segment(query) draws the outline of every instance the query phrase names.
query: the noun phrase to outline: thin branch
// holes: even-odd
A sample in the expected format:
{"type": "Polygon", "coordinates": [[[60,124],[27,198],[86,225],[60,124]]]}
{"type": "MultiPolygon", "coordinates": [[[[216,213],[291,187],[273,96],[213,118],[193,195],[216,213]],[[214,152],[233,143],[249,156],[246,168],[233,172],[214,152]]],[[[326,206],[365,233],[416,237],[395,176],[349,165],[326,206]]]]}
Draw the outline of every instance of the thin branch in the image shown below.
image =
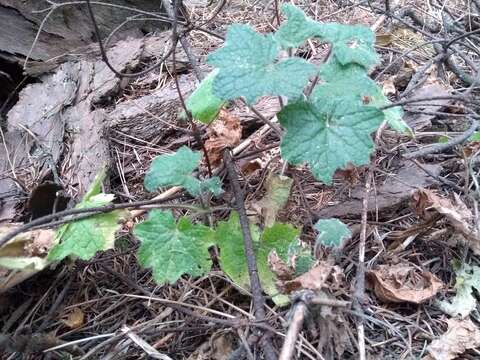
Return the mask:
{"type": "MultiPolygon", "coordinates": [[[[255,317],[258,322],[264,322],[266,318],[265,308],[264,310],[265,301],[258,273],[256,258],[253,247],[253,242],[250,231],[249,221],[246,212],[243,192],[239,182],[237,173],[235,169],[232,156],[229,149],[226,149],[224,153],[224,161],[232,187],[233,192],[235,197],[236,209],[239,215],[239,219],[244,240],[245,254],[247,262],[250,284],[253,300],[254,313],[255,317]]],[[[273,347],[269,338],[266,338],[264,346],[264,355],[267,360],[276,360],[277,358],[273,347]]]]}
{"type": "Polygon", "coordinates": [[[384,110],[398,106],[400,106],[412,104],[426,101],[443,100],[454,100],[479,105],[480,103],[479,101],[462,95],[450,95],[446,96],[434,96],[414,98],[395,102],[389,104],[378,108],[380,110],[384,110]]]}
{"type": "Polygon", "coordinates": [[[458,186],[455,182],[449,180],[441,176],[435,174],[431,171],[423,166],[418,161],[414,159],[410,159],[413,163],[428,175],[434,179],[441,182],[446,185],[451,187],[457,191],[461,193],[464,193],[465,191],[462,187],[458,186]]]}
{"type": "Polygon", "coordinates": [[[280,355],[278,360],[290,360],[294,358],[294,354],[296,342],[299,334],[302,329],[304,320],[308,312],[307,305],[302,301],[300,301],[295,304],[293,311],[293,314],[280,355]]]}
{"type": "MultiPolygon", "coordinates": [[[[204,154],[209,176],[212,177],[212,169],[208,153],[198,128],[195,123],[192,115],[186,105],[180,86],[176,69],[176,51],[173,51],[172,54],[172,63],[175,83],[180,102],[189,122],[192,127],[194,139],[201,148],[204,154]]],[[[172,29],[172,46],[174,50],[176,50],[177,44],[179,40],[177,29],[177,21],[178,1],[182,0],[173,0],[173,7],[169,4],[169,0],[163,0],[163,3],[169,15],[173,18],[172,29]]],[[[189,45],[186,41],[183,49],[189,49],[189,45]]],[[[195,60],[189,59],[189,60],[195,69],[195,60]]],[[[197,74],[198,79],[201,80],[201,76],[197,74]]]]}
{"type": "MultiPolygon", "coordinates": [[[[368,173],[366,181],[362,207],[361,224],[359,247],[359,255],[356,275],[355,280],[355,287],[353,303],[353,308],[359,313],[363,314],[363,305],[365,297],[365,257],[366,235],[368,208],[371,182],[373,177],[372,167],[368,173]]],[[[359,354],[359,360],[366,360],[366,356],[365,339],[363,318],[359,318],[357,325],[357,334],[359,354]]]]}
{"type": "Polygon", "coordinates": [[[455,146],[463,143],[468,140],[477,129],[479,124],[476,119],[472,118],[471,127],[461,135],[451,140],[446,143],[439,143],[429,146],[417,151],[402,155],[407,159],[412,159],[420,157],[427,155],[439,153],[447,150],[455,146]]]}
{"type": "Polygon", "coordinates": [[[247,105],[252,112],[263,122],[267,125],[280,137],[282,137],[282,131],[280,127],[268,119],[262,114],[253,106],[248,106],[245,101],[242,100],[243,103],[247,105]]]}
{"type": "MultiPolygon", "coordinates": [[[[67,216],[83,214],[88,214],[92,216],[97,214],[106,213],[116,210],[123,209],[134,209],[143,208],[150,205],[154,205],[157,208],[176,208],[196,211],[199,210],[206,210],[193,205],[181,204],[161,204],[173,199],[178,198],[178,196],[166,198],[156,199],[125,203],[110,204],[98,207],[84,208],[74,208],[58,212],[35,219],[15,229],[0,239],[0,247],[5,244],[16,236],[33,228],[38,228],[43,225],[50,225],[51,222],[67,216]]],[[[82,217],[79,219],[69,219],[68,222],[84,219],[86,217],[82,217]]]]}

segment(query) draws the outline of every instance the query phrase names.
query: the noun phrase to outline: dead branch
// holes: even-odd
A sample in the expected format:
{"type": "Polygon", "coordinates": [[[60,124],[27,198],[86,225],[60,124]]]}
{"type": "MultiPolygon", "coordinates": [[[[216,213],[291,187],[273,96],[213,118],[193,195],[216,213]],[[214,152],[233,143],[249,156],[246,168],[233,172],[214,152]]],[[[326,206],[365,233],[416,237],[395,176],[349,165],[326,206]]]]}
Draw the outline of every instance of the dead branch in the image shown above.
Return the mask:
{"type": "MultiPolygon", "coordinates": [[[[266,318],[266,314],[264,308],[265,302],[257,268],[256,258],[253,247],[253,242],[250,231],[249,221],[246,212],[243,192],[239,182],[237,173],[235,169],[230,149],[226,149],[224,153],[224,161],[232,187],[233,193],[235,197],[236,209],[238,213],[244,241],[245,251],[250,281],[253,300],[254,314],[257,321],[264,322],[266,318]]],[[[273,360],[277,359],[271,340],[267,337],[264,344],[264,355],[267,360],[273,360]]]]}

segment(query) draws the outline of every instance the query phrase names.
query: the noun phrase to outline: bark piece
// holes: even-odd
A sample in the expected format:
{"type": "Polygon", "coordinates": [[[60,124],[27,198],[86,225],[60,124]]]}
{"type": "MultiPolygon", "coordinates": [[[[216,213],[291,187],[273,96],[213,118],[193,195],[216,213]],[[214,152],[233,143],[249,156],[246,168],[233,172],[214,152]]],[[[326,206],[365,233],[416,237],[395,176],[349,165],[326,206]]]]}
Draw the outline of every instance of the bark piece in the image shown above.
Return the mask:
{"type": "MultiPolygon", "coordinates": [[[[32,60],[46,60],[92,43],[94,38],[91,21],[88,14],[86,6],[81,4],[63,6],[54,11],[47,21],[31,54],[32,60]]],[[[0,36],[0,50],[7,53],[23,57],[27,55],[34,40],[40,25],[47,13],[37,13],[33,12],[50,7],[47,2],[36,0],[0,0],[0,24],[2,24],[2,32],[0,36]]],[[[136,15],[133,11],[121,9],[109,6],[92,5],[102,38],[106,36],[129,16],[136,15]]],[[[135,21],[125,25],[121,30],[118,36],[133,35],[142,36],[140,28],[147,33],[157,29],[164,30],[167,26],[159,22],[139,22],[135,21]]],[[[112,0],[107,3],[111,4],[125,6],[151,12],[158,12],[162,7],[162,0],[112,0]]]]}
{"type": "MultiPolygon", "coordinates": [[[[428,176],[426,173],[410,162],[403,162],[395,175],[389,176],[384,183],[376,188],[376,193],[371,191],[368,201],[368,212],[374,212],[378,211],[379,218],[385,218],[401,206],[406,204],[410,198],[412,191],[420,187],[427,187],[437,183],[437,181],[428,176]]],[[[362,204],[364,191],[364,184],[359,184],[352,189],[349,199],[336,205],[321,209],[317,214],[320,217],[356,217],[360,216],[363,206],[362,204]]],[[[424,164],[423,166],[432,173],[436,175],[440,175],[441,167],[439,164],[424,164]]]]}
{"type": "MultiPolygon", "coordinates": [[[[408,109],[417,112],[423,111],[426,112],[436,112],[440,111],[447,106],[452,103],[452,100],[446,99],[439,100],[434,100],[419,102],[422,106],[405,106],[406,114],[404,119],[411,129],[418,131],[431,126],[431,122],[437,116],[430,114],[408,113],[408,109]]],[[[446,87],[438,83],[433,83],[422,87],[412,93],[409,99],[420,98],[427,98],[433,96],[443,96],[447,97],[451,94],[446,87]]]]}
{"type": "MultiPolygon", "coordinates": [[[[10,156],[5,156],[5,160],[0,162],[1,169],[11,178],[15,177],[20,184],[28,190],[33,189],[53,172],[54,179],[63,184],[77,187],[74,191],[70,188],[74,195],[83,195],[98,172],[109,164],[109,151],[105,128],[106,115],[103,109],[93,107],[106,103],[110,104],[115,96],[119,95],[124,84],[101,60],[84,58],[78,61],[64,63],[51,73],[42,75],[39,82],[27,86],[20,94],[20,99],[7,115],[7,131],[4,137],[9,140],[6,148],[10,156]],[[62,165],[58,167],[61,157],[62,165]],[[64,173],[58,173],[62,168],[64,173]]],[[[112,64],[118,71],[123,72],[137,68],[143,56],[143,39],[128,39],[119,42],[107,51],[112,64]]],[[[15,183],[10,179],[0,179],[0,190],[7,192],[14,191],[15,183]]],[[[14,206],[10,205],[7,212],[2,209],[2,216],[12,216],[14,206]]]]}

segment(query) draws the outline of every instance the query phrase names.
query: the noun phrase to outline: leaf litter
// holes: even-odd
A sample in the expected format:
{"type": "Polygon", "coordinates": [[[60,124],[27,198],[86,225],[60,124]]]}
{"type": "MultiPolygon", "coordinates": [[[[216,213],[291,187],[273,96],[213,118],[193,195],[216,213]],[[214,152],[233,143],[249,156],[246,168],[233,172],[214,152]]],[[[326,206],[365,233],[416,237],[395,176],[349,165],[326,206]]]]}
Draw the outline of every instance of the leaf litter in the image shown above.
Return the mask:
{"type": "Polygon", "coordinates": [[[426,302],[436,296],[439,291],[445,286],[435,275],[428,271],[418,269],[408,264],[397,264],[395,265],[381,265],[374,269],[368,271],[367,275],[376,296],[383,302],[404,303],[409,303],[420,304],[426,302]]]}

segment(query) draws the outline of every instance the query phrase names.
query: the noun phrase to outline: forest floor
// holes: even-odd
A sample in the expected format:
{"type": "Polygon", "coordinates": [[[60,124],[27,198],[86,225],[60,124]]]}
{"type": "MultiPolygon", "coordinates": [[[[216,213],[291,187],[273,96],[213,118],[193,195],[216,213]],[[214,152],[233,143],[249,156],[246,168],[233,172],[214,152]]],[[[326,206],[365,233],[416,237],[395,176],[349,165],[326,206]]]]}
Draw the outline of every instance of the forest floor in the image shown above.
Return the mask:
{"type": "MultiPolygon", "coordinates": [[[[236,168],[245,194],[245,206],[251,222],[262,224],[269,210],[263,201],[271,175],[280,173],[294,180],[288,202],[274,216],[279,221],[301,228],[301,238],[327,274],[316,294],[340,301],[332,306],[308,304],[308,313],[294,350],[296,359],[358,359],[364,345],[368,359],[480,359],[480,320],[477,309],[480,281],[480,223],[478,216],[480,136],[476,140],[477,109],[462,101],[461,97],[478,96],[480,8],[476,1],[447,0],[437,1],[400,0],[396,1],[295,1],[309,17],[318,21],[366,25],[376,32],[376,49],[382,60],[370,73],[391,101],[435,97],[429,101],[404,107],[404,118],[412,134],[401,134],[383,125],[373,136],[376,146],[370,165],[337,171],[330,187],[314,179],[307,166],[290,166],[281,159],[278,134],[240,101],[220,114],[227,124],[233,118],[237,129],[221,129],[199,125],[203,140],[220,141],[208,149],[226,189],[231,187],[220,156],[226,143],[234,148],[236,168]],[[337,251],[315,245],[315,222],[332,216],[341,220],[352,230],[352,237],[337,251]],[[459,38],[444,55],[440,40],[459,38]],[[390,3],[391,12],[385,15],[385,3],[390,3]],[[359,308],[350,304],[360,301],[359,308]]],[[[199,278],[183,277],[173,285],[157,286],[149,270],[139,266],[135,252],[140,243],[130,231],[144,213],[138,210],[135,217],[125,223],[117,234],[116,248],[100,253],[90,261],[66,260],[32,275],[21,273],[17,286],[9,286],[12,274],[0,268],[3,289],[0,293],[0,344],[6,349],[2,359],[235,359],[246,343],[253,353],[242,353],[239,358],[260,358],[263,340],[251,335],[257,333],[251,295],[222,272],[217,262],[211,272],[199,278]]],[[[120,202],[147,200],[154,197],[144,189],[143,180],[153,158],[185,146],[201,150],[190,132],[191,126],[183,120],[175,81],[186,96],[197,86],[195,72],[207,73],[206,56],[224,42],[205,32],[192,30],[186,38],[197,65],[193,67],[186,54],[179,48],[175,67],[170,62],[122,85],[109,74],[86,94],[90,107],[82,101],[67,99],[68,87],[59,90],[68,106],[85,117],[103,116],[108,123],[107,130],[92,129],[75,140],[75,132],[65,132],[65,145],[50,156],[57,165],[52,178],[70,198],[78,201],[104,160],[109,163],[108,188],[120,202]]],[[[246,23],[265,34],[279,28],[275,1],[231,0],[204,28],[223,35],[231,23],[246,23]]],[[[170,35],[169,31],[139,39],[120,40],[109,52],[117,68],[127,69],[132,63],[141,70],[156,62],[166,50],[170,35]]],[[[102,63],[94,47],[78,71],[71,59],[62,64],[55,83],[48,77],[25,88],[6,119],[20,124],[33,110],[27,110],[28,97],[46,91],[45,84],[59,84],[58,77],[76,76],[80,85],[91,61],[102,63]]],[[[278,353],[303,301],[295,297],[288,306],[279,306],[266,297],[266,333],[278,353]]],[[[16,203],[13,216],[0,216],[0,220],[28,221],[41,198],[32,195],[42,182],[46,160],[34,169],[25,167],[9,168],[23,181],[24,201],[16,203]]],[[[202,23],[214,13],[219,3],[184,2],[194,24],[202,23]]],[[[329,50],[325,45],[311,40],[296,53],[314,64],[321,62],[329,50]]],[[[265,97],[255,107],[264,117],[276,123],[279,98],[265,97]]],[[[234,194],[230,190],[210,201],[210,206],[232,206],[234,194]]],[[[173,203],[195,204],[187,192],[166,190],[165,196],[175,196],[173,203]]],[[[74,115],[65,110],[65,128],[76,126],[74,115]]],[[[217,222],[228,218],[229,210],[221,210],[210,221],[217,222]]],[[[208,173],[204,159],[198,173],[208,173]]],[[[186,214],[186,210],[174,210],[174,215],[186,214]]],[[[43,215],[43,204],[36,210],[43,215]]]]}

